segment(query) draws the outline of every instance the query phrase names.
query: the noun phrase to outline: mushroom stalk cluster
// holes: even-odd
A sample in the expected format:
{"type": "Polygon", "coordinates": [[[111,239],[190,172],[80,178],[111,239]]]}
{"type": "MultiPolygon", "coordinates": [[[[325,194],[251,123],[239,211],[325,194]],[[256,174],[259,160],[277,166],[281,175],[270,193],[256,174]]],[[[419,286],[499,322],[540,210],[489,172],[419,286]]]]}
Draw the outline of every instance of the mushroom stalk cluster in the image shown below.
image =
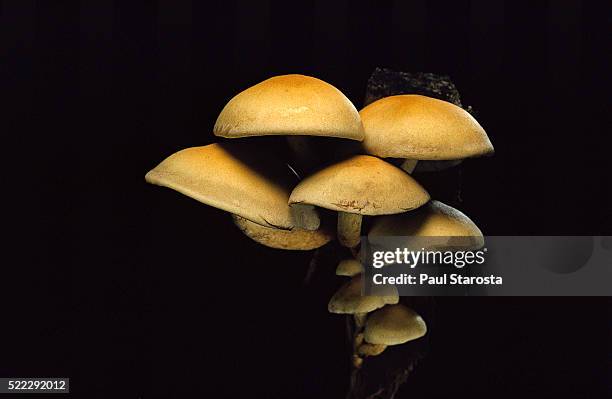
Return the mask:
{"type": "Polygon", "coordinates": [[[484,130],[470,114],[453,104],[420,95],[400,95],[383,98],[370,104],[359,112],[347,97],[335,87],[317,78],[300,75],[285,75],[270,78],[239,93],[228,102],[219,115],[213,129],[214,135],[227,139],[245,138],[241,140],[224,140],[218,143],[184,149],[171,155],[146,174],[146,182],[170,188],[201,202],[228,212],[241,232],[256,242],[272,248],[303,251],[314,250],[337,238],[340,245],[349,248],[354,257],[340,261],[335,274],[349,278],[332,297],[327,307],[330,313],[349,315],[354,323],[352,363],[355,374],[363,367],[367,358],[383,354],[389,346],[404,344],[424,336],[427,330],[425,320],[411,308],[401,303],[397,290],[393,287],[376,296],[362,296],[364,268],[358,257],[361,236],[366,235],[372,240],[385,235],[453,238],[453,245],[467,248],[482,245],[482,233],[468,217],[454,208],[431,199],[426,190],[410,174],[419,160],[440,162],[441,167],[451,166],[466,158],[492,154],[493,148],[484,130]],[[259,141],[247,138],[257,136],[283,136],[294,158],[288,163],[267,153],[259,141]],[[308,136],[334,138],[335,152],[342,157],[331,158],[310,142],[308,136]],[[336,223],[326,223],[325,215],[336,213],[336,223]],[[384,158],[402,159],[400,168],[384,158]],[[295,169],[307,173],[301,179],[295,169]],[[362,223],[364,216],[370,219],[367,224],[362,223]]]}
{"type": "Polygon", "coordinates": [[[337,225],[338,237],[339,242],[344,246],[351,248],[358,246],[360,242],[360,237],[362,221],[362,216],[359,214],[340,211],[338,214],[338,221],[337,225]]]}

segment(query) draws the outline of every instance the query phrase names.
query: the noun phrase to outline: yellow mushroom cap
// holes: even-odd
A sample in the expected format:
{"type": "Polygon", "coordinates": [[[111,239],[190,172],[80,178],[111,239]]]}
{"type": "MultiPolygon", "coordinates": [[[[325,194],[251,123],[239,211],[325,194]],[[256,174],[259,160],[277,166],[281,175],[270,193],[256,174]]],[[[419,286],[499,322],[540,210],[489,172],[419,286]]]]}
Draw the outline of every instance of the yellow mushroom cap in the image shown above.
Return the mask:
{"type": "Polygon", "coordinates": [[[264,155],[251,143],[233,142],[184,149],[168,157],[145,176],[146,182],[170,188],[206,204],[240,216],[260,225],[284,229],[291,229],[298,226],[307,225],[315,229],[319,226],[319,218],[314,207],[308,208],[300,207],[299,212],[287,204],[292,186],[297,182],[297,177],[281,162],[264,155]]]}
{"type": "Polygon", "coordinates": [[[350,258],[352,259],[345,259],[339,262],[336,271],[336,275],[341,276],[346,276],[350,277],[354,276],[363,272],[363,266],[358,260],[350,258]]]}
{"type": "Polygon", "coordinates": [[[292,250],[310,250],[318,248],[324,245],[333,239],[333,235],[326,229],[322,228],[315,230],[307,230],[296,228],[290,230],[286,230],[263,226],[250,221],[237,215],[232,215],[234,223],[244,234],[253,240],[265,246],[277,249],[292,250]]]}
{"type": "Polygon", "coordinates": [[[398,302],[399,298],[397,290],[394,286],[384,286],[385,296],[362,296],[363,276],[364,275],[360,274],[355,276],[348,282],[341,287],[334,295],[329,302],[328,309],[330,313],[345,314],[352,314],[367,313],[384,306],[387,304],[394,304],[398,302]]]}
{"type": "Polygon", "coordinates": [[[386,306],[372,313],[367,319],[364,333],[365,341],[371,344],[396,345],[404,343],[421,337],[425,335],[427,330],[425,322],[418,314],[411,309],[401,304],[395,304],[386,306]]]}
{"type": "MultiPolygon", "coordinates": [[[[484,239],[481,231],[470,218],[458,210],[439,201],[432,200],[425,205],[414,211],[398,215],[384,216],[373,220],[368,236],[371,242],[376,242],[376,237],[393,236],[426,237],[442,237],[442,240],[432,240],[432,245],[443,247],[455,247],[465,249],[478,249],[484,245],[484,239]]],[[[416,240],[421,244],[423,242],[416,240]]]]}
{"type": "Polygon", "coordinates": [[[416,208],[429,201],[429,195],[422,186],[408,174],[396,167],[378,158],[366,155],[356,155],[324,168],[305,178],[293,189],[289,200],[289,204],[311,204],[336,211],[366,215],[380,215],[402,213],[416,208]]]}
{"type": "Polygon", "coordinates": [[[389,157],[419,160],[453,160],[486,155],[495,152],[485,131],[476,120],[466,111],[452,103],[420,95],[398,95],[383,98],[370,104],[361,110],[360,113],[366,134],[362,144],[367,153],[385,158],[389,157]]]}
{"type": "Polygon", "coordinates": [[[213,131],[215,135],[230,138],[271,135],[299,135],[335,137],[362,141],[364,136],[363,126],[356,108],[342,92],[333,86],[317,78],[295,74],[273,77],[246,89],[231,99],[222,110],[215,124],[213,131]]]}

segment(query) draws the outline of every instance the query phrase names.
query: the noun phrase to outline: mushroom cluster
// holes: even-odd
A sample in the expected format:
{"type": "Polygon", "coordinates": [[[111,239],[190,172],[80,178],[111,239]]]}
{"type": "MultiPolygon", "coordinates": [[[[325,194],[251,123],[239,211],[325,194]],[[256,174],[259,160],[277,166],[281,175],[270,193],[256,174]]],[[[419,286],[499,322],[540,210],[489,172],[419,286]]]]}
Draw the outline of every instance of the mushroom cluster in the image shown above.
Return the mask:
{"type": "Polygon", "coordinates": [[[431,199],[428,193],[411,175],[417,162],[428,162],[431,170],[454,165],[466,158],[492,154],[493,148],[484,130],[470,114],[454,104],[421,95],[393,95],[371,103],[359,112],[347,97],[335,87],[317,78],[300,75],[285,75],[270,78],[239,93],[224,106],[213,128],[214,135],[223,138],[218,143],[181,150],[171,155],[146,174],[146,182],[170,188],[201,202],[230,213],[235,225],[249,238],[268,247],[290,250],[312,250],[322,247],[334,239],[352,255],[338,264],[335,274],[351,278],[330,299],[328,309],[331,313],[351,315],[354,324],[352,364],[358,370],[366,357],[380,355],[388,346],[402,344],[425,336],[427,328],[424,319],[412,309],[401,303],[396,288],[390,289],[378,296],[362,296],[363,267],[357,255],[361,237],[400,236],[447,237],[454,247],[472,248],[483,244],[482,233],[468,217],[452,207],[431,199]],[[289,162],[269,154],[257,140],[225,140],[257,136],[286,136],[280,139],[293,151],[289,162]],[[336,227],[331,229],[325,221],[330,214],[336,217],[336,227]],[[311,136],[327,137],[326,142],[318,141],[311,136]]]}

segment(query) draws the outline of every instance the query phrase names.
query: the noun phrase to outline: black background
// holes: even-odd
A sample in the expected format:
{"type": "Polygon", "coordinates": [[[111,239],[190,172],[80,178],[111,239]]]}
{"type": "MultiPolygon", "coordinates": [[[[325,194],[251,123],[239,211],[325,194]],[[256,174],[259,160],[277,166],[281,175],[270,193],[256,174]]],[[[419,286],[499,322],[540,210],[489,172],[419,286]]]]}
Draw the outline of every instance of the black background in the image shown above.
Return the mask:
{"type": "MultiPolygon", "coordinates": [[[[0,376],[70,376],[73,391],[92,397],[180,396],[289,398],[342,397],[348,381],[343,318],[326,313],[325,305],[339,279],[332,277],[334,264],[320,267],[312,287],[300,287],[310,255],[269,250],[246,239],[231,224],[227,215],[172,192],[144,184],[144,174],[170,153],[182,148],[214,142],[211,130],[218,113],[233,94],[274,74],[301,73],[317,76],[339,87],[359,108],[368,76],[376,66],[449,74],[496,146],[496,157],[466,161],[461,169],[461,199],[452,187],[439,198],[465,211],[488,235],[583,235],[612,234],[609,151],[609,6],[597,1],[305,1],[117,1],[106,0],[60,1],[6,0],[0,2],[2,129],[2,311],[0,376]]],[[[401,392],[401,397],[436,398],[453,395],[477,397],[601,397],[610,389],[611,301],[606,298],[438,298],[430,338],[430,351],[401,392]]]]}

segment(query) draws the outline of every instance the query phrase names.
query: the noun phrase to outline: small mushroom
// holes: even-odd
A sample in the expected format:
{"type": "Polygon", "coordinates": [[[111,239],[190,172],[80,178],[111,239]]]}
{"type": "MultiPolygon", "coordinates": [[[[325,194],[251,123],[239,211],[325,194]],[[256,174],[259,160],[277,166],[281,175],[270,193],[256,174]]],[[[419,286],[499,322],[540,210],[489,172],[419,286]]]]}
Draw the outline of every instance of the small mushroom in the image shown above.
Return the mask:
{"type": "Polygon", "coordinates": [[[387,345],[381,344],[372,344],[365,342],[360,345],[359,345],[357,349],[357,353],[361,356],[376,356],[381,354],[387,347],[387,345]]]}
{"type": "MultiPolygon", "coordinates": [[[[439,201],[432,200],[417,210],[402,214],[382,217],[374,219],[368,234],[369,242],[377,243],[377,237],[394,236],[421,237],[427,237],[430,242],[430,249],[438,248],[442,249],[453,248],[467,250],[473,250],[481,248],[484,244],[483,234],[473,221],[460,211],[439,201]]],[[[416,240],[422,247],[423,241],[416,240]]]]}
{"type": "MultiPolygon", "coordinates": [[[[367,153],[384,158],[400,158],[405,160],[402,168],[411,173],[418,161],[454,161],[492,154],[494,149],[486,133],[479,123],[465,110],[449,102],[420,95],[397,95],[380,99],[363,108],[360,112],[365,131],[365,137],[362,144],[367,153]]],[[[445,162],[447,166],[455,163],[445,162]]]]}
{"type": "Polygon", "coordinates": [[[329,302],[328,309],[331,313],[344,314],[352,314],[354,319],[355,327],[353,338],[353,367],[360,368],[362,364],[362,360],[360,356],[359,349],[364,343],[364,338],[363,329],[367,322],[367,314],[388,304],[396,304],[399,300],[398,292],[395,286],[386,286],[381,290],[384,295],[376,296],[362,296],[363,274],[359,274],[354,276],[336,292],[329,302]]]}
{"type": "Polygon", "coordinates": [[[328,308],[329,312],[337,314],[346,314],[363,315],[374,310],[382,307],[388,304],[393,304],[398,303],[399,299],[398,293],[395,286],[384,286],[384,295],[376,296],[362,296],[363,274],[359,274],[351,278],[351,280],[343,285],[332,297],[328,304],[328,308]]]}
{"type": "Polygon", "coordinates": [[[266,246],[277,249],[292,250],[310,250],[318,248],[324,245],[333,239],[333,235],[327,229],[321,228],[314,230],[306,230],[295,227],[291,230],[286,230],[263,226],[250,221],[237,215],[233,214],[232,216],[234,223],[246,236],[259,243],[266,246]]]}
{"type": "Polygon", "coordinates": [[[363,266],[358,260],[354,259],[345,259],[340,261],[336,269],[336,275],[341,276],[346,276],[350,277],[354,276],[363,272],[363,266]]]}
{"type": "Polygon", "coordinates": [[[297,227],[315,231],[321,223],[318,214],[314,207],[303,206],[296,208],[289,207],[287,203],[291,189],[297,181],[297,177],[290,171],[286,164],[266,156],[253,143],[233,142],[185,149],[171,155],[145,175],[146,182],[170,188],[206,204],[240,216],[250,221],[264,226],[288,230],[297,227]]]}
{"type": "Polygon", "coordinates": [[[365,341],[370,344],[397,345],[419,338],[425,335],[427,330],[425,322],[418,314],[408,307],[401,304],[395,304],[386,306],[372,313],[367,319],[364,333],[365,341]]]}
{"type": "Polygon", "coordinates": [[[378,158],[365,155],[356,155],[324,168],[305,178],[294,188],[289,199],[290,205],[304,204],[314,205],[333,210],[338,212],[338,240],[342,245],[352,248],[359,244],[360,239],[362,215],[382,215],[402,213],[419,207],[429,200],[429,194],[413,178],[400,169],[378,158]]]}

